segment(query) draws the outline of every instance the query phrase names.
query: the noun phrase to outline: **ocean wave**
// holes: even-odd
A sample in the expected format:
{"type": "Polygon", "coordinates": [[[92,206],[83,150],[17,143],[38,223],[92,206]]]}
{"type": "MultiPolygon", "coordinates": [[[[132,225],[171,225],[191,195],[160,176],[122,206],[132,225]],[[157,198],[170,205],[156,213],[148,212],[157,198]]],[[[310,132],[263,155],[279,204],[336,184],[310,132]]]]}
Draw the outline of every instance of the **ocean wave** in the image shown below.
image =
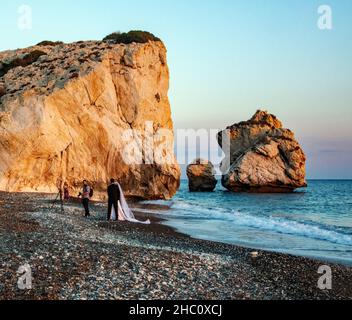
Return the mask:
{"type": "MultiPolygon", "coordinates": [[[[177,219],[192,220],[221,220],[225,222],[231,222],[235,226],[251,228],[274,233],[290,235],[325,241],[336,244],[352,246],[352,236],[336,230],[332,230],[330,226],[309,222],[294,221],[288,218],[284,218],[268,216],[263,216],[246,213],[227,209],[229,208],[215,208],[196,205],[182,201],[177,200],[168,203],[170,211],[166,214],[177,219]]],[[[158,204],[155,200],[154,202],[148,202],[151,204],[158,204]]]]}
{"type": "Polygon", "coordinates": [[[338,232],[323,228],[324,227],[294,221],[286,219],[269,217],[258,217],[251,215],[238,213],[234,213],[234,222],[236,225],[249,227],[267,231],[271,231],[282,234],[286,234],[304,237],[312,239],[327,241],[332,243],[344,245],[352,245],[352,236],[344,234],[338,232]]]}

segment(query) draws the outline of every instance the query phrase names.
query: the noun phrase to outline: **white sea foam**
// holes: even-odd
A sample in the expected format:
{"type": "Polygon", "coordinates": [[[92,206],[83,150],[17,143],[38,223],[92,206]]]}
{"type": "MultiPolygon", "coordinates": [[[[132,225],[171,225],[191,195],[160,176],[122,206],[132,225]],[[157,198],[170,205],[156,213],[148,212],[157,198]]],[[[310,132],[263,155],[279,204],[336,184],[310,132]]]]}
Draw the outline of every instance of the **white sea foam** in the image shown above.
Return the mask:
{"type": "MultiPolygon", "coordinates": [[[[290,235],[329,242],[336,244],[352,246],[352,236],[347,234],[332,230],[329,230],[327,226],[291,220],[292,219],[260,215],[261,214],[256,215],[233,210],[231,211],[225,208],[215,208],[198,206],[182,201],[175,201],[170,204],[170,210],[167,214],[172,218],[188,220],[219,220],[225,223],[231,222],[234,227],[245,227],[273,233],[290,235]]],[[[165,204],[165,202],[152,201],[147,203],[151,204],[165,204]]]]}

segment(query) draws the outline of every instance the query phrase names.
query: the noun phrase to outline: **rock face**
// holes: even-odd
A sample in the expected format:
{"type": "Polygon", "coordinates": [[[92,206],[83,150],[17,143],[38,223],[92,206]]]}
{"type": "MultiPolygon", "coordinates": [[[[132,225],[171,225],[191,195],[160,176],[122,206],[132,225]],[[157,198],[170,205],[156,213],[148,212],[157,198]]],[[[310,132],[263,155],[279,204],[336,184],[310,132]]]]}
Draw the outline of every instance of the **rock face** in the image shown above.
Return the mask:
{"type": "Polygon", "coordinates": [[[211,192],[215,189],[217,184],[217,180],[215,177],[215,172],[213,164],[211,162],[201,159],[197,159],[187,167],[187,174],[189,181],[189,188],[191,192],[211,192]]]}
{"type": "Polygon", "coordinates": [[[173,125],[168,97],[169,81],[169,71],[166,58],[166,49],[161,41],[153,41],[143,44],[114,44],[97,41],[91,41],[68,44],[56,43],[0,53],[0,190],[11,192],[57,192],[57,181],[67,181],[74,195],[78,194],[83,179],[87,179],[95,188],[95,196],[100,199],[104,199],[107,182],[112,177],[117,178],[126,192],[127,196],[148,199],[170,199],[180,186],[180,170],[173,153],[173,125]]]}
{"type": "Polygon", "coordinates": [[[270,193],[291,192],[298,188],[307,186],[305,179],[305,168],[306,158],[302,149],[296,140],[292,131],[283,128],[282,124],[275,116],[263,111],[259,111],[248,121],[236,124],[219,133],[218,138],[219,143],[226,155],[222,165],[223,176],[222,181],[223,186],[231,191],[238,192],[257,192],[270,193]]]}
{"type": "Polygon", "coordinates": [[[0,83],[0,99],[4,94],[5,96],[6,90],[5,92],[5,87],[3,83],[0,83]]]}

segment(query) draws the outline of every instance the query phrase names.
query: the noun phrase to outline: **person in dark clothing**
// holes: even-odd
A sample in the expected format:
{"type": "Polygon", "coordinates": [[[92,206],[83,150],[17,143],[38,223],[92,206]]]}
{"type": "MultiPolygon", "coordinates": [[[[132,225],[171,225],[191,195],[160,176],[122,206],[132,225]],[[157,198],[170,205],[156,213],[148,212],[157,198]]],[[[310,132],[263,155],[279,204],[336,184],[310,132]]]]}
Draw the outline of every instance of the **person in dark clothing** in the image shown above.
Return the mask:
{"type": "Polygon", "coordinates": [[[82,201],[83,206],[85,210],[85,215],[86,219],[88,217],[90,217],[89,200],[90,202],[90,200],[86,198],[85,197],[82,201]]]}
{"type": "Polygon", "coordinates": [[[69,186],[67,182],[65,182],[64,185],[64,201],[69,201],[70,199],[69,186]]]}
{"type": "Polygon", "coordinates": [[[80,193],[81,198],[82,196],[82,203],[85,210],[85,217],[90,217],[89,202],[90,200],[91,188],[86,180],[84,180],[83,183],[83,188],[82,193],[80,193]]]}
{"type": "Polygon", "coordinates": [[[112,217],[112,208],[114,208],[116,215],[117,218],[118,216],[118,203],[120,200],[120,190],[118,185],[115,180],[116,179],[111,179],[110,182],[110,184],[108,188],[108,211],[107,220],[110,221],[112,217]]]}

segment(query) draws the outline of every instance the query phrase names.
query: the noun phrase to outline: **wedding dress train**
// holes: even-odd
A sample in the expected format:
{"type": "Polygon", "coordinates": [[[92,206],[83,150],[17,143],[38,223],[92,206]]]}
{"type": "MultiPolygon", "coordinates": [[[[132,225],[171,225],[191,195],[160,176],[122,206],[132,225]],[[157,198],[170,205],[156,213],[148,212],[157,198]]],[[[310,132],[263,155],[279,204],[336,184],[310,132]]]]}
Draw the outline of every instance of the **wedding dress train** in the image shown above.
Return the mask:
{"type": "Polygon", "coordinates": [[[120,184],[116,183],[118,185],[120,192],[120,200],[118,203],[118,213],[117,215],[113,206],[112,210],[111,219],[114,221],[126,221],[134,223],[149,224],[151,223],[149,219],[146,221],[140,221],[136,219],[132,211],[129,207],[120,184]]]}

